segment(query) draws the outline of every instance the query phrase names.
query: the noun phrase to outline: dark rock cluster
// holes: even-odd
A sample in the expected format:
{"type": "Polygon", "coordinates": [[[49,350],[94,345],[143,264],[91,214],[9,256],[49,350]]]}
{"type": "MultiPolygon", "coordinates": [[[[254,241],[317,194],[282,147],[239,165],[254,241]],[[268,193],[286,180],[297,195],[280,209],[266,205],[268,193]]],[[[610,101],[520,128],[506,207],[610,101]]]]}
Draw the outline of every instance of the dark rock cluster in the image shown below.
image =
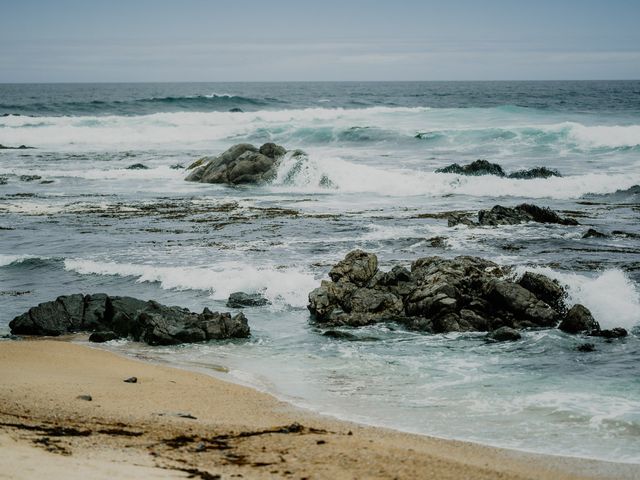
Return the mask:
{"type": "Polygon", "coordinates": [[[462,256],[451,259],[436,257],[421,258],[413,262],[410,270],[398,265],[387,272],[379,271],[377,255],[355,249],[329,271],[330,281],[322,281],[321,285],[310,293],[308,307],[314,320],[326,326],[360,326],[381,322],[396,321],[411,329],[435,333],[458,331],[491,331],[489,338],[495,341],[519,339],[518,328],[560,328],[567,332],[600,335],[600,327],[586,307],[578,304],[566,311],[566,291],[558,282],[540,274],[527,272],[517,281],[513,280],[506,269],[490,261],[476,257],[462,256]]]}
{"type": "Polygon", "coordinates": [[[460,165],[456,163],[440,169],[436,170],[436,173],[450,173],[471,176],[475,176],[492,175],[502,177],[518,179],[548,178],[554,176],[561,177],[558,171],[549,169],[545,167],[536,167],[529,169],[525,169],[507,174],[499,164],[492,163],[485,160],[480,159],[466,165],[460,165]]]}
{"type": "Polygon", "coordinates": [[[250,144],[243,143],[235,145],[216,157],[203,157],[192,164],[187,168],[193,171],[184,180],[205,183],[211,183],[235,185],[244,184],[261,184],[273,180],[277,174],[277,168],[280,160],[287,152],[285,148],[273,143],[264,143],[259,149],[250,144]]]}
{"type": "Polygon", "coordinates": [[[76,332],[94,332],[91,337],[92,341],[101,342],[121,338],[130,338],[153,345],[167,345],[205,341],[215,339],[240,338],[248,337],[251,333],[245,317],[241,312],[233,317],[228,313],[211,312],[207,307],[199,314],[192,312],[187,309],[174,306],[166,306],[153,301],[145,301],[129,297],[109,296],[105,294],[81,295],[81,294],[61,296],[53,301],[41,303],[11,321],[9,325],[13,334],[24,335],[40,335],[55,336],[76,332]]]}
{"type": "Polygon", "coordinates": [[[572,226],[580,224],[575,219],[567,217],[563,217],[549,208],[541,207],[531,204],[522,204],[515,207],[505,207],[500,205],[496,205],[489,210],[480,210],[478,213],[477,221],[464,214],[451,214],[448,218],[448,226],[455,226],[461,224],[472,226],[490,226],[511,225],[529,222],[566,225],[572,226]]]}

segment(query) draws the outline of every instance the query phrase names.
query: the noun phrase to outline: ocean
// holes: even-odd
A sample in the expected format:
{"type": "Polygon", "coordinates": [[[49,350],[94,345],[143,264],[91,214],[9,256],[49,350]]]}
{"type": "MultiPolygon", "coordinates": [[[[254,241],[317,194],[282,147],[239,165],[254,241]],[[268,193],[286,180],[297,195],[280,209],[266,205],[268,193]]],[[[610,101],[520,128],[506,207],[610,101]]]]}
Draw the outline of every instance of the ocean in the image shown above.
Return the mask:
{"type": "Polygon", "coordinates": [[[30,307],[60,295],[81,292],[133,296],[191,308],[225,311],[228,294],[238,291],[263,293],[271,305],[244,309],[253,333],[250,339],[168,347],[150,347],[122,340],[104,346],[119,353],[205,372],[254,387],[311,410],[369,424],[535,452],[640,463],[640,190],[627,190],[640,183],[640,81],[561,82],[405,82],[289,83],[72,84],[0,85],[0,145],[33,149],[0,149],[0,334],[9,334],[8,321],[30,307]],[[308,316],[307,297],[339,259],[355,247],[378,254],[382,270],[426,256],[477,255],[517,269],[543,272],[567,286],[570,302],[585,304],[604,328],[625,327],[630,336],[612,341],[567,335],[557,330],[529,330],[516,342],[487,344],[482,333],[423,334],[389,323],[349,330],[354,340],[327,338],[308,316]],[[308,152],[308,158],[287,158],[270,185],[236,187],[185,182],[185,167],[201,156],[216,154],[237,143],[274,143],[308,152]],[[573,215],[581,226],[525,224],[496,228],[453,226],[432,214],[516,205],[525,201],[573,215]],[[480,159],[498,163],[508,172],[540,166],[558,170],[563,176],[530,180],[434,173],[437,168],[480,159]],[[603,238],[582,238],[587,229],[625,232],[603,238]],[[595,352],[577,352],[578,343],[594,342],[595,352]],[[148,168],[128,169],[135,163],[148,168]]]}

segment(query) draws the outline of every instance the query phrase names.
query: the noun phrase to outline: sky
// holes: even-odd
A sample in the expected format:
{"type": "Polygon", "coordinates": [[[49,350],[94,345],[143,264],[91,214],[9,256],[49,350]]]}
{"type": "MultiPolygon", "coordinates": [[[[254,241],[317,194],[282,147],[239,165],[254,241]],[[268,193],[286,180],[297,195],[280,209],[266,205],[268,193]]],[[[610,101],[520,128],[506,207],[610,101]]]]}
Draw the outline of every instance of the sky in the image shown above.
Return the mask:
{"type": "Polygon", "coordinates": [[[640,0],[538,0],[534,1],[502,0],[396,1],[330,0],[127,0],[0,0],[0,82],[54,82],[225,81],[467,80],[634,79],[640,79],[640,0]]]}

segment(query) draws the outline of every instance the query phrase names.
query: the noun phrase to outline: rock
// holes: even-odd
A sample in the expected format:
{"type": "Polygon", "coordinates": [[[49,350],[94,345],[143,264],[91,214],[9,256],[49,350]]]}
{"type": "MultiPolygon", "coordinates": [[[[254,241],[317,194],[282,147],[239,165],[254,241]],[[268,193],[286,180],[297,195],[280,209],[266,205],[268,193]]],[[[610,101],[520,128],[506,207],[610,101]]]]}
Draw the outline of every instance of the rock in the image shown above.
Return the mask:
{"type": "Polygon", "coordinates": [[[137,383],[138,380],[137,377],[133,376],[128,378],[124,380],[123,381],[123,382],[128,383],[137,383]]]}
{"type": "Polygon", "coordinates": [[[90,342],[98,343],[102,343],[118,339],[120,336],[111,330],[106,332],[96,332],[92,333],[89,337],[90,342]]]}
{"type": "Polygon", "coordinates": [[[436,173],[450,173],[462,175],[480,176],[481,175],[494,175],[502,177],[506,175],[500,165],[491,163],[485,160],[477,160],[469,164],[462,166],[456,163],[440,169],[436,169],[436,173]]]}
{"type": "Polygon", "coordinates": [[[230,109],[229,108],[229,112],[236,113],[243,113],[243,110],[241,108],[235,107],[230,109]]]}
{"type": "Polygon", "coordinates": [[[25,182],[29,182],[37,180],[41,180],[42,177],[38,175],[21,175],[20,177],[19,175],[19,180],[25,182]]]}
{"type": "Polygon", "coordinates": [[[493,331],[505,326],[510,328],[555,327],[560,319],[563,307],[564,291],[555,281],[534,273],[524,281],[535,293],[510,279],[504,269],[492,262],[476,257],[457,257],[453,259],[426,257],[414,261],[410,271],[399,265],[386,272],[378,271],[376,255],[355,249],[334,266],[329,273],[331,281],[323,280],[318,288],[310,292],[308,308],[314,321],[327,325],[361,326],[379,322],[397,321],[410,329],[435,333],[455,331],[493,331]]]}
{"type": "Polygon", "coordinates": [[[509,341],[516,341],[521,339],[521,334],[516,330],[512,328],[504,326],[497,329],[487,334],[486,338],[490,340],[498,342],[509,341]]]}
{"type": "Polygon", "coordinates": [[[141,163],[136,163],[126,167],[126,169],[133,170],[145,170],[150,168],[141,163]]]}
{"type": "Polygon", "coordinates": [[[512,313],[516,319],[531,321],[539,327],[554,327],[558,322],[560,318],[560,314],[543,301],[539,299],[531,292],[520,285],[506,280],[500,280],[496,279],[491,281],[486,288],[486,294],[494,308],[512,313]]]}
{"type": "Polygon", "coordinates": [[[605,238],[609,236],[592,228],[589,228],[582,237],[583,239],[590,238],[605,238]]]}
{"type": "Polygon", "coordinates": [[[517,283],[531,292],[538,298],[546,303],[560,313],[564,314],[566,310],[565,305],[565,301],[567,297],[566,289],[561,286],[557,280],[553,280],[543,275],[530,272],[526,272],[517,283]]]}
{"type": "Polygon", "coordinates": [[[259,148],[259,153],[273,159],[279,158],[285,155],[287,152],[285,148],[274,143],[265,143],[259,148]]]}
{"type": "Polygon", "coordinates": [[[426,240],[429,242],[429,243],[431,247],[438,248],[443,248],[443,249],[448,247],[447,238],[443,236],[435,236],[437,237],[432,237],[426,240]]]}
{"type": "Polygon", "coordinates": [[[333,282],[338,282],[341,280],[348,282],[360,287],[366,285],[373,277],[376,273],[378,268],[377,256],[373,254],[367,253],[361,250],[355,250],[348,253],[345,258],[333,267],[329,273],[329,275],[333,282]]]}
{"type": "Polygon", "coordinates": [[[8,178],[4,176],[0,176],[0,185],[6,185],[8,182],[8,178]]]}
{"type": "Polygon", "coordinates": [[[269,300],[264,297],[260,294],[248,294],[244,292],[233,292],[229,297],[227,301],[226,306],[230,308],[236,308],[253,307],[262,306],[270,304],[269,300]]]}
{"type": "Polygon", "coordinates": [[[619,327],[616,328],[601,330],[595,329],[588,335],[593,336],[598,336],[607,339],[611,339],[627,337],[628,333],[626,329],[619,327]]]}
{"type": "Polygon", "coordinates": [[[556,170],[547,169],[546,167],[535,167],[535,168],[516,171],[509,174],[507,178],[520,179],[549,178],[554,176],[557,177],[563,176],[556,170]]]}
{"type": "Polygon", "coordinates": [[[177,163],[172,165],[171,164],[170,168],[176,170],[184,169],[185,167],[181,164],[177,163]]]}
{"type": "Polygon", "coordinates": [[[344,340],[353,341],[360,340],[357,336],[351,333],[337,330],[327,330],[321,335],[331,338],[344,340]]]}
{"type": "Polygon", "coordinates": [[[245,317],[242,313],[232,316],[227,313],[212,312],[205,308],[200,315],[179,307],[168,307],[153,301],[144,301],[130,297],[110,297],[105,294],[60,296],[55,301],[42,303],[12,320],[9,325],[12,333],[27,335],[58,335],[82,331],[93,332],[89,340],[96,342],[101,342],[128,337],[154,345],[167,345],[231,338],[245,338],[251,334],[245,317]]]}
{"type": "Polygon", "coordinates": [[[39,182],[40,184],[45,185],[52,184],[55,182],[52,180],[43,180],[39,182]]]}
{"type": "MultiPolygon", "coordinates": [[[[33,149],[34,147],[27,146],[25,145],[21,145],[17,147],[11,147],[0,144],[0,150],[13,149],[17,149],[21,150],[28,149],[33,149]]],[[[7,115],[2,115],[5,116],[9,116],[7,115]]]]}
{"type": "Polygon", "coordinates": [[[558,328],[563,331],[570,334],[585,333],[594,331],[599,331],[600,327],[597,321],[593,317],[591,313],[587,308],[580,304],[576,304],[568,311],[558,328]]]}
{"type": "Polygon", "coordinates": [[[579,344],[576,348],[577,351],[584,352],[592,352],[596,350],[596,346],[592,343],[582,343],[584,344],[579,344]]]}
{"type": "Polygon", "coordinates": [[[528,222],[548,223],[552,224],[571,225],[578,225],[577,221],[573,219],[560,217],[557,213],[548,208],[544,208],[529,204],[522,204],[513,208],[496,205],[490,210],[481,210],[478,214],[478,221],[479,225],[493,226],[504,225],[510,225],[528,222]]]}
{"type": "Polygon", "coordinates": [[[222,183],[231,185],[248,184],[261,184],[272,180],[276,177],[279,160],[286,151],[283,147],[270,143],[266,143],[259,150],[251,144],[237,144],[216,157],[205,157],[192,164],[189,168],[194,170],[186,177],[186,181],[195,181],[205,183],[222,183]]]}
{"type": "Polygon", "coordinates": [[[92,396],[87,394],[83,394],[76,397],[77,399],[85,401],[92,401],[92,396]]]}

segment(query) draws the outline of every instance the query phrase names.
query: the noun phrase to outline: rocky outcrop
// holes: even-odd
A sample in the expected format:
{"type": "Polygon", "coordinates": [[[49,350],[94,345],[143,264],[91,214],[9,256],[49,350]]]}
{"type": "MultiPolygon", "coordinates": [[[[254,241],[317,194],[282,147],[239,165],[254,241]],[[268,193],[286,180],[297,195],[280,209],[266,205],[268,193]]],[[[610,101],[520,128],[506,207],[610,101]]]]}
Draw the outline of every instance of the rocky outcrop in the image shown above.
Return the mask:
{"type": "Polygon", "coordinates": [[[575,219],[567,217],[562,217],[557,213],[549,208],[541,207],[531,204],[522,204],[515,207],[505,207],[498,204],[489,210],[480,210],[478,213],[478,218],[476,222],[468,216],[461,214],[449,215],[448,220],[448,226],[454,226],[461,224],[471,226],[489,226],[512,225],[531,222],[566,225],[580,225],[575,219]]]}
{"type": "Polygon", "coordinates": [[[55,336],[77,332],[94,332],[89,340],[101,342],[119,338],[130,338],[153,345],[166,345],[206,341],[214,339],[239,338],[249,337],[250,331],[246,319],[242,313],[232,316],[228,313],[211,312],[206,307],[201,314],[194,313],[185,308],[164,306],[154,301],[145,301],[130,297],[109,296],[105,294],[84,295],[77,294],[59,297],[54,301],[41,303],[11,321],[9,325],[13,334],[26,335],[42,335],[55,336]]]}
{"type": "Polygon", "coordinates": [[[557,282],[540,274],[527,272],[516,282],[508,270],[490,261],[476,257],[462,256],[451,259],[436,257],[421,258],[413,262],[410,270],[398,265],[387,272],[379,271],[377,256],[355,249],[329,271],[330,281],[324,280],[318,288],[310,292],[308,308],[315,322],[328,326],[360,326],[379,322],[396,321],[411,329],[435,333],[458,331],[480,331],[497,332],[488,338],[493,340],[514,339],[510,331],[502,328],[516,329],[529,328],[554,328],[561,322],[572,322],[576,310],[589,312],[585,307],[575,306],[565,315],[566,292],[557,282]]]}
{"type": "Polygon", "coordinates": [[[576,304],[568,311],[565,317],[560,324],[558,328],[563,331],[571,334],[596,332],[600,330],[600,326],[587,308],[580,304],[576,304]]]}
{"type": "Polygon", "coordinates": [[[205,183],[219,183],[232,185],[247,184],[261,184],[273,180],[276,176],[279,162],[286,152],[285,148],[272,143],[263,144],[259,149],[252,145],[244,143],[235,145],[216,157],[204,157],[191,164],[188,168],[193,170],[184,180],[205,183]]]}
{"type": "Polygon", "coordinates": [[[523,169],[507,174],[500,165],[480,159],[466,165],[460,165],[456,163],[440,169],[436,169],[436,173],[450,173],[471,176],[475,176],[494,175],[494,176],[518,179],[548,178],[554,176],[560,177],[560,172],[544,167],[536,167],[529,169],[523,169]]]}

